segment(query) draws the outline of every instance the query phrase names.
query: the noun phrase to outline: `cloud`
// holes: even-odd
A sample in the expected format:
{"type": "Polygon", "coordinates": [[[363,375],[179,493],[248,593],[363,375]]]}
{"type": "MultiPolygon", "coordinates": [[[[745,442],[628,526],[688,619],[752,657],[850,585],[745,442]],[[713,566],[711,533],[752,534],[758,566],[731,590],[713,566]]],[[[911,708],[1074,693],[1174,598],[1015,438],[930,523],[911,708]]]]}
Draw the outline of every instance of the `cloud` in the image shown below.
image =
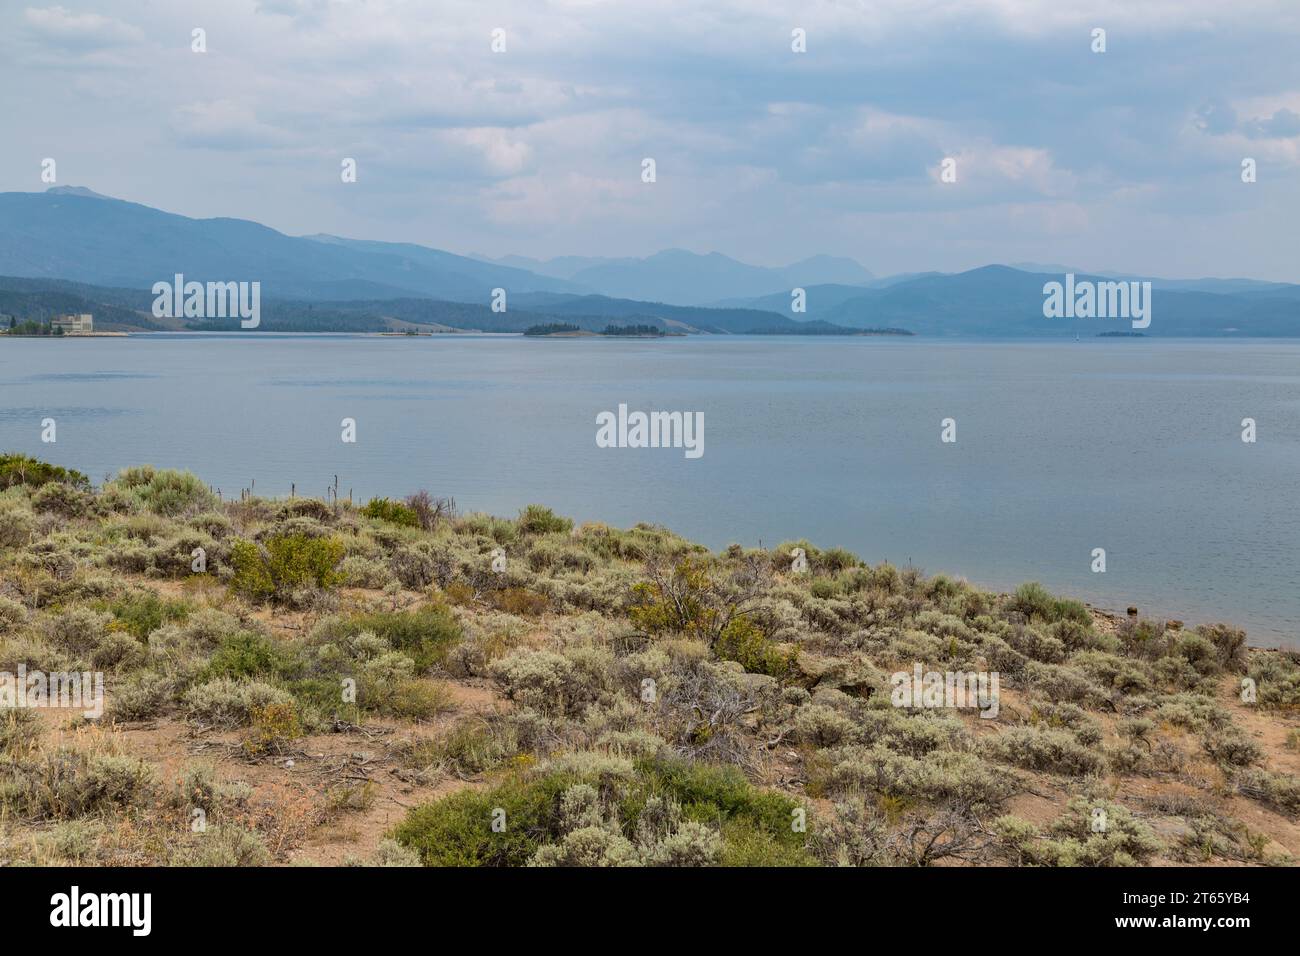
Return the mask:
{"type": "Polygon", "coordinates": [[[1221,100],[1214,100],[1198,108],[1193,122],[1197,128],[1210,135],[1219,137],[1230,136],[1259,140],[1289,139],[1300,136],[1300,113],[1286,106],[1280,106],[1270,111],[1265,107],[1263,113],[1255,112],[1259,104],[1249,104],[1236,108],[1221,100]]]}
{"type": "Polygon", "coordinates": [[[1271,116],[1255,119],[1246,124],[1247,135],[1263,138],[1289,138],[1300,136],[1300,115],[1289,109],[1284,108],[1276,111],[1271,116]]]}
{"type": "Polygon", "coordinates": [[[484,127],[450,130],[440,134],[444,143],[453,150],[467,151],[477,159],[482,172],[493,177],[508,177],[521,174],[528,169],[533,152],[530,146],[516,135],[505,129],[484,127]]]}
{"type": "MultiPolygon", "coordinates": [[[[826,253],[858,256],[876,271],[990,262],[1027,236],[1066,237],[1105,253],[1146,230],[1145,254],[1173,263],[1195,242],[1232,258],[1285,262],[1274,210],[1300,192],[1278,169],[1294,170],[1300,148],[1300,75],[1293,52],[1300,35],[1300,5],[1282,0],[1155,0],[1137,5],[1125,0],[857,0],[801,5],[781,0],[666,0],[650,5],[598,0],[275,0],[151,5],[148,18],[110,19],[95,0],[62,0],[59,6],[27,7],[18,30],[0,31],[0,57],[14,67],[0,97],[16,143],[58,142],[97,172],[96,187],[196,215],[247,215],[284,230],[407,240],[490,253],[645,255],[666,244],[715,249],[759,262],[826,253]],[[1261,161],[1261,189],[1218,192],[1247,154],[1261,161]],[[338,162],[357,157],[364,174],[351,192],[339,193],[338,162]],[[195,24],[208,30],[208,54],[191,54],[188,37],[195,24]],[[650,188],[640,182],[640,161],[655,157],[660,180],[650,188]],[[944,157],[958,160],[957,184],[936,181],[944,157]],[[1108,52],[1092,54],[1090,30],[1108,30],[1108,52]],[[507,30],[508,53],[491,52],[490,31],[507,30]],[[790,30],[807,30],[808,53],[791,51],[790,30]]],[[[0,154],[0,188],[28,188],[31,170],[0,154]]],[[[1028,247],[1020,259],[1068,258],[1028,247]]]]}
{"type": "Polygon", "coordinates": [[[61,5],[45,8],[25,8],[24,19],[28,32],[33,38],[59,48],[71,50],[89,50],[137,43],[143,39],[143,33],[137,27],[94,13],[73,13],[61,5]]]}
{"type": "Polygon", "coordinates": [[[172,115],[171,126],[179,141],[189,146],[223,150],[260,150],[287,144],[290,137],[282,131],[260,121],[252,108],[232,100],[217,100],[211,102],[189,104],[178,108],[172,115]]]}
{"type": "Polygon", "coordinates": [[[1238,121],[1236,111],[1228,104],[1220,99],[1200,106],[1196,113],[1196,122],[1199,128],[1213,135],[1220,135],[1236,129],[1238,121]]]}

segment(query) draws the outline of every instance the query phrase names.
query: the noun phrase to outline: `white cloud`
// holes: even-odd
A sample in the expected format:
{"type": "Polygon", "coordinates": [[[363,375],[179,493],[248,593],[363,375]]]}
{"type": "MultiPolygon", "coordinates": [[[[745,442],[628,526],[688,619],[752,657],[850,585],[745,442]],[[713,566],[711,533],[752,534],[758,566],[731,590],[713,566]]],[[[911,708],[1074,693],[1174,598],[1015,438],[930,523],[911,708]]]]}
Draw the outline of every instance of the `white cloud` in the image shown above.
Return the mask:
{"type": "Polygon", "coordinates": [[[85,50],[135,43],[143,40],[143,33],[137,27],[94,13],[73,13],[61,5],[45,8],[25,8],[24,18],[28,31],[34,38],[63,48],[85,50]]]}
{"type": "Polygon", "coordinates": [[[251,107],[231,100],[218,100],[210,102],[186,104],[173,112],[171,125],[179,140],[187,145],[214,149],[231,150],[251,149],[258,150],[287,144],[289,137],[282,131],[260,121],[251,107]]]}
{"type": "MultiPolygon", "coordinates": [[[[1281,238],[1266,228],[1244,238],[1220,226],[1207,186],[1230,176],[1241,155],[1295,168],[1300,97],[1293,53],[1300,31],[1300,5],[1273,0],[1155,0],[1138,4],[1123,0],[854,0],[802,5],[780,0],[664,0],[650,5],[604,0],[195,0],[186,4],[108,5],[96,0],[61,0],[58,6],[27,6],[14,29],[0,32],[0,60],[15,66],[0,93],[8,142],[45,146],[62,133],[100,189],[171,204],[178,213],[250,216],[287,231],[353,233],[490,252],[647,253],[662,245],[713,246],[738,257],[772,261],[790,253],[894,254],[895,246],[872,239],[882,222],[916,241],[917,267],[927,267],[921,235],[958,235],[991,260],[1024,229],[1090,228],[1089,239],[1108,249],[1124,216],[1095,213],[1107,203],[1133,211],[1180,203],[1184,221],[1148,244],[1177,256],[1192,223],[1210,241],[1280,259],[1281,238]],[[320,202],[321,191],[336,188],[339,157],[358,157],[363,179],[344,201],[320,202]],[[936,186],[937,163],[947,155],[959,159],[958,189],[936,186]],[[647,190],[638,177],[642,156],[657,158],[660,181],[647,190]],[[1109,54],[1087,53],[1088,29],[1109,30],[1109,54]],[[488,32],[499,25],[509,32],[509,53],[491,54],[488,32]],[[795,25],[808,29],[808,54],[791,53],[788,36],[795,25]],[[208,31],[208,54],[189,52],[190,30],[198,24],[208,31]],[[1196,112],[1212,99],[1226,108],[1200,115],[1196,112]]],[[[30,162],[0,153],[0,188],[30,188],[30,162]]],[[[1238,217],[1265,216],[1262,190],[1232,194],[1238,217]]]]}

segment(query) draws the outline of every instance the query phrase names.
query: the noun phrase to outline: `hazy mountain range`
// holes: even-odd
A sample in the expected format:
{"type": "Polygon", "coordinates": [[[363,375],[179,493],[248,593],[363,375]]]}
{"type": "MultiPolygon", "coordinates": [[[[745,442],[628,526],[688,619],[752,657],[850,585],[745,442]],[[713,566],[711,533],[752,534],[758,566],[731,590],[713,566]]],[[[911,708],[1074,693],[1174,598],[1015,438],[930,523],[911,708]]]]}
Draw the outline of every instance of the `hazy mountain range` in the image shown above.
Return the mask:
{"type": "Polygon", "coordinates": [[[464,256],[419,245],[323,236],[289,236],[254,222],[236,219],[192,219],[70,186],[41,192],[0,194],[0,313],[38,319],[65,311],[92,311],[103,328],[223,327],[181,320],[155,320],[150,313],[152,283],[183,273],[188,281],[261,281],[264,328],[302,331],[434,329],[516,331],[557,318],[590,329],[633,322],[697,332],[819,334],[888,328],[928,335],[1090,335],[1129,330],[1129,322],[1115,319],[1044,319],[1043,285],[1073,271],[1078,280],[1151,280],[1153,293],[1151,336],[1289,336],[1300,334],[1300,285],[1232,278],[1174,279],[1089,273],[1064,264],[992,265],[956,274],[918,273],[877,278],[852,259],[820,255],[783,267],[753,266],[720,254],[671,249],[643,258],[560,257],[547,260],[464,256]],[[507,289],[507,312],[493,312],[488,304],[495,288],[507,289]],[[804,289],[807,312],[791,312],[791,291],[804,289]]]}
{"type": "Polygon", "coordinates": [[[704,305],[739,296],[761,296],[772,291],[813,284],[843,283],[860,285],[870,281],[873,275],[854,260],[827,256],[815,256],[782,268],[747,265],[716,252],[701,256],[682,249],[668,249],[645,258],[606,258],[564,257],[548,260],[537,260],[516,256],[484,261],[527,270],[537,274],[561,279],[609,296],[682,305],[704,305]]]}

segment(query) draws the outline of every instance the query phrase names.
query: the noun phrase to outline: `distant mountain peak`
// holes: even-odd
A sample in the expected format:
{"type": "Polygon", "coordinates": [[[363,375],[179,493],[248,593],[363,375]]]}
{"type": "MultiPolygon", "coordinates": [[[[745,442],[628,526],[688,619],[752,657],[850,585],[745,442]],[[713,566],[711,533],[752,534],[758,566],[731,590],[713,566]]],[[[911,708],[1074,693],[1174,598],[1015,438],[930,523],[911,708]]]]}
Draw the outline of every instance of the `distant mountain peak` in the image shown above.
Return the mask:
{"type": "Polygon", "coordinates": [[[112,200],[116,197],[107,196],[94,191],[86,187],[78,186],[52,186],[46,190],[46,194],[76,196],[86,198],[91,198],[105,200],[112,200]]]}

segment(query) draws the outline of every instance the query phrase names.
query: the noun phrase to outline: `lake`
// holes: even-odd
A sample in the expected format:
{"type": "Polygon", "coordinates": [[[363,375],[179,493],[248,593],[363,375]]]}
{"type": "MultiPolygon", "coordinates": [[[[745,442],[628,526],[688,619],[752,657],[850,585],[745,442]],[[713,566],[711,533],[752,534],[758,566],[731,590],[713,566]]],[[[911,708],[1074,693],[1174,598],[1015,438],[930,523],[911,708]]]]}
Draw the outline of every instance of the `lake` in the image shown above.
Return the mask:
{"type": "Polygon", "coordinates": [[[323,495],[337,474],[341,494],[401,496],[420,488],[455,498],[460,508],[510,515],[536,501],[581,520],[660,523],[714,548],[800,538],[1006,590],[1030,578],[1095,604],[1197,622],[1224,619],[1247,627],[1253,644],[1300,646],[1300,342],[1267,340],[959,341],[918,338],[713,336],[638,340],[467,335],[409,337],[236,334],[0,341],[0,449],[27,453],[84,471],[97,481],[124,466],[143,463],[193,470],[229,498],[255,482],[256,493],[323,495]],[[703,413],[703,455],[689,459],[680,448],[597,448],[596,416],[622,404],[633,410],[703,413]],[[41,443],[41,420],[57,420],[57,443],[41,443]],[[1257,421],[1258,441],[1241,441],[1243,418],[1257,421]],[[340,441],[343,418],[356,421],[356,442],[340,441]],[[941,442],[941,420],[955,420],[956,442],[941,442]],[[1106,573],[1092,572],[1094,548],[1106,549],[1106,573]]]}

